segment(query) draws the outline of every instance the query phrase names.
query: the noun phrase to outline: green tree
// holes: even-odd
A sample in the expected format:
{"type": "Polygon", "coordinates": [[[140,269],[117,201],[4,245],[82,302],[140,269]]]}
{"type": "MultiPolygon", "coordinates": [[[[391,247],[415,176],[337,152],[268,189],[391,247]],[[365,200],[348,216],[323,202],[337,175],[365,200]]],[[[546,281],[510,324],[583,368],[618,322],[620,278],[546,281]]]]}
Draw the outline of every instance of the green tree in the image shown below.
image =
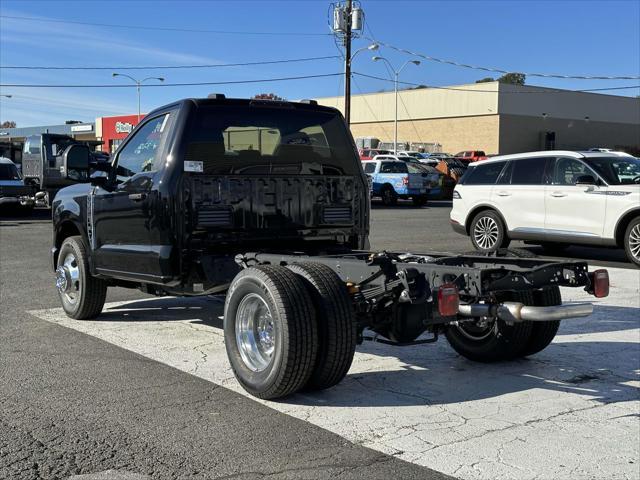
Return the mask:
{"type": "Polygon", "coordinates": [[[487,77],[483,78],[478,80],[477,79],[475,83],[486,83],[495,81],[495,79],[491,77],[487,77]]]}
{"type": "Polygon", "coordinates": [[[498,78],[498,82],[506,84],[525,85],[526,75],[522,73],[517,73],[508,73],[498,78]]]}
{"type": "Polygon", "coordinates": [[[16,128],[16,122],[14,121],[4,121],[0,126],[0,128],[16,128]]]}

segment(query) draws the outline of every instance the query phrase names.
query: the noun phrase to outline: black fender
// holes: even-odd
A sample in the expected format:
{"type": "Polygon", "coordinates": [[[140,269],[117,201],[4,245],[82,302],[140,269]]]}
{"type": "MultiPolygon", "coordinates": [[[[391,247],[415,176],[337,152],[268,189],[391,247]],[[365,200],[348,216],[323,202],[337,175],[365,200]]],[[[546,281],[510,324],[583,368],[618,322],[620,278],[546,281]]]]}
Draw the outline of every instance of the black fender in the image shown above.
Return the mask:
{"type": "MultiPolygon", "coordinates": [[[[91,243],[87,229],[88,219],[88,204],[90,197],[92,187],[87,184],[78,184],[60,190],[52,202],[52,219],[53,229],[51,255],[52,253],[52,264],[55,271],[57,261],[57,257],[61,246],[65,238],[76,235],[80,235],[90,251],[91,243]]],[[[93,271],[93,260],[90,254],[89,259],[91,271],[93,271]]]]}

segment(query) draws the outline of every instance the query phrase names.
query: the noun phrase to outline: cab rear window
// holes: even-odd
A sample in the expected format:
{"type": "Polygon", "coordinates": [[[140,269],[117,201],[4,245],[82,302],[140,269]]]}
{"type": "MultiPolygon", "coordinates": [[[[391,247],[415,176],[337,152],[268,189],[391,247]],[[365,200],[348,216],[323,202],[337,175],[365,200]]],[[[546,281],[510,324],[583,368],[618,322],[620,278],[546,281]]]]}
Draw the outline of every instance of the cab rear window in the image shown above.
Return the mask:
{"type": "Polygon", "coordinates": [[[340,116],[332,112],[280,107],[241,105],[202,106],[195,114],[194,124],[190,131],[185,160],[202,162],[204,174],[281,175],[360,175],[360,165],[344,122],[340,116]]]}

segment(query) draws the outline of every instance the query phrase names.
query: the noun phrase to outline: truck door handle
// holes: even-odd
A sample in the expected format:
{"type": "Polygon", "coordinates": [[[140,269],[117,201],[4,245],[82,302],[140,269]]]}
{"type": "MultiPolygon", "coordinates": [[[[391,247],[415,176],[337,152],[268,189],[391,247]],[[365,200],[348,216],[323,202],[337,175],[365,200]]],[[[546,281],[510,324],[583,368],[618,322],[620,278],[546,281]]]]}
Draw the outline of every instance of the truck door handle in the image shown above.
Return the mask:
{"type": "Polygon", "coordinates": [[[567,195],[566,193],[560,192],[552,192],[551,195],[553,197],[559,198],[560,197],[566,197],[567,195]]]}
{"type": "Polygon", "coordinates": [[[147,195],[146,193],[134,193],[128,195],[128,198],[134,201],[141,201],[145,199],[146,199],[147,195]]]}
{"type": "Polygon", "coordinates": [[[511,196],[511,193],[506,192],[504,191],[500,191],[502,192],[497,192],[497,195],[502,197],[506,197],[511,196]]]}

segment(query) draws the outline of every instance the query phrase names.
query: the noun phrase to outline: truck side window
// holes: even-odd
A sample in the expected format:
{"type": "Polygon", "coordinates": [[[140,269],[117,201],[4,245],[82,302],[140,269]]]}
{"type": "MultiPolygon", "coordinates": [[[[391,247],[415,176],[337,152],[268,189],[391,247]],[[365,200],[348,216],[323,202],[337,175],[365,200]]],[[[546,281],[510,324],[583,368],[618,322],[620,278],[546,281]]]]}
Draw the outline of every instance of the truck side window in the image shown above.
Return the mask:
{"type": "Polygon", "coordinates": [[[375,173],[376,165],[375,163],[366,163],[364,167],[364,171],[365,173],[370,174],[375,173]]]}
{"type": "Polygon", "coordinates": [[[169,116],[168,112],[149,121],[138,130],[131,139],[119,152],[117,160],[117,174],[119,180],[124,180],[138,173],[145,172],[150,172],[157,169],[158,159],[161,149],[160,147],[163,139],[166,135],[166,131],[165,127],[169,116]]]}

